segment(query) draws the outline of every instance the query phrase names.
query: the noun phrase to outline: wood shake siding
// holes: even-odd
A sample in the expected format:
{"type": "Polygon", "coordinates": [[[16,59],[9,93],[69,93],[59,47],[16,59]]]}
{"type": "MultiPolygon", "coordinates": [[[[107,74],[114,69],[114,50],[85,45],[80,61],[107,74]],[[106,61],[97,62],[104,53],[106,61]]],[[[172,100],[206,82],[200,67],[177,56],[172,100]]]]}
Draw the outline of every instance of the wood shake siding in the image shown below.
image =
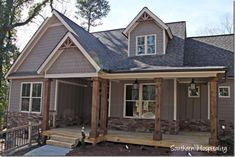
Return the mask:
{"type": "Polygon", "coordinates": [[[62,38],[65,34],[67,30],[64,26],[56,26],[54,27],[48,28],[48,29],[38,42],[31,51],[29,55],[26,58],[17,71],[36,71],[45,60],[52,51],[56,46],[57,44],[62,38]]]}
{"type": "Polygon", "coordinates": [[[83,73],[96,72],[96,71],[89,61],[87,59],[78,48],[70,48],[64,50],[57,59],[47,72],[47,73],[52,74],[73,73],[83,73]]]}
{"type": "MultiPolygon", "coordinates": [[[[141,36],[145,35],[156,34],[156,54],[163,54],[163,29],[158,26],[157,24],[152,21],[143,21],[145,22],[140,22],[130,33],[130,46],[129,50],[130,56],[135,56],[136,54],[136,36],[141,36]]],[[[166,37],[167,39],[167,36],[166,37]]]]}
{"type": "MultiPolygon", "coordinates": [[[[127,83],[133,83],[133,81],[112,81],[111,84],[111,100],[110,113],[110,117],[117,117],[121,118],[123,117],[124,105],[124,84],[127,83]]],[[[174,86],[173,85],[173,80],[163,80],[162,86],[163,90],[163,94],[162,95],[163,97],[161,109],[161,118],[164,120],[172,120],[173,118],[173,90],[174,86]]],[[[155,83],[152,81],[138,81],[141,83],[155,83]]]]}
{"type": "Polygon", "coordinates": [[[221,120],[229,120],[233,121],[234,119],[234,80],[232,79],[227,79],[226,82],[222,83],[219,83],[218,86],[229,86],[230,88],[230,98],[220,98],[219,96],[218,101],[218,119],[221,120]]]}

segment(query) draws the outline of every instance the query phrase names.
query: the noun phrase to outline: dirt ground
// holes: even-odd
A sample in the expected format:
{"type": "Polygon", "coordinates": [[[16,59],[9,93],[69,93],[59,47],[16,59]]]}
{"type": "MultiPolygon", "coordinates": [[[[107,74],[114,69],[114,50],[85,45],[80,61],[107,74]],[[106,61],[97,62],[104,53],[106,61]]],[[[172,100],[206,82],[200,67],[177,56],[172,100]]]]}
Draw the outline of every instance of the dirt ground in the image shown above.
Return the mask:
{"type": "MultiPolygon", "coordinates": [[[[158,147],[158,148],[144,146],[121,144],[106,142],[102,142],[104,143],[100,143],[94,146],[90,145],[86,145],[85,148],[82,148],[78,147],[73,150],[66,155],[68,156],[189,156],[188,152],[171,152],[169,148],[162,148],[158,147]]],[[[194,156],[203,156],[214,155],[203,152],[189,152],[194,156]]]]}

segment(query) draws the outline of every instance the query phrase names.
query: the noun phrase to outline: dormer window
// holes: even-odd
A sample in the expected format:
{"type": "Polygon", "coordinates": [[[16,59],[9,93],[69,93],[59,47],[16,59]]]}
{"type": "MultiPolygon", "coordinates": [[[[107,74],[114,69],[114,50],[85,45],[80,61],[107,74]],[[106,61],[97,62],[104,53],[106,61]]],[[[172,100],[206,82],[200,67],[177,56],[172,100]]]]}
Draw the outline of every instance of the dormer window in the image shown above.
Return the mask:
{"type": "Polygon", "coordinates": [[[144,36],[137,36],[136,39],[136,55],[149,55],[156,54],[156,35],[146,35],[144,36]]]}

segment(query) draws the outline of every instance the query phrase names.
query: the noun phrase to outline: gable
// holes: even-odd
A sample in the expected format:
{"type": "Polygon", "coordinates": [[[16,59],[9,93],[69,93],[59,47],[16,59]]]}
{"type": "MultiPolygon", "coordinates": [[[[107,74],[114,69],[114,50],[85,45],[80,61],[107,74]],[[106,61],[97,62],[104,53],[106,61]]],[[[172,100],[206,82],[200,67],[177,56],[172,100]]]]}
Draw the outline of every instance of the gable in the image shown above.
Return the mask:
{"type": "Polygon", "coordinates": [[[169,37],[170,38],[172,39],[173,37],[171,32],[168,26],[159,18],[154,14],[146,7],[144,7],[131,22],[125,29],[123,32],[127,37],[129,37],[128,34],[137,26],[139,22],[146,21],[153,21],[163,29],[166,31],[169,37]]]}
{"type": "Polygon", "coordinates": [[[67,31],[67,29],[63,26],[54,26],[56,27],[51,27],[47,29],[47,30],[38,42],[37,42],[23,62],[17,71],[20,72],[25,71],[29,72],[30,71],[37,71],[37,70],[47,57],[52,51],[57,44],[63,37],[67,31]]]}
{"type": "Polygon", "coordinates": [[[151,35],[155,35],[156,37],[156,54],[164,54],[165,51],[164,46],[165,42],[164,35],[166,39],[167,37],[163,34],[165,33],[164,29],[159,26],[154,23],[156,22],[150,21],[142,21],[144,22],[139,22],[135,28],[130,32],[129,37],[129,56],[135,56],[136,54],[136,38],[139,36],[151,35]]]}
{"type": "Polygon", "coordinates": [[[62,51],[59,56],[56,60],[46,72],[46,74],[63,74],[70,73],[68,74],[75,73],[89,73],[96,72],[96,70],[92,65],[82,53],[78,48],[67,48],[62,51]]]}

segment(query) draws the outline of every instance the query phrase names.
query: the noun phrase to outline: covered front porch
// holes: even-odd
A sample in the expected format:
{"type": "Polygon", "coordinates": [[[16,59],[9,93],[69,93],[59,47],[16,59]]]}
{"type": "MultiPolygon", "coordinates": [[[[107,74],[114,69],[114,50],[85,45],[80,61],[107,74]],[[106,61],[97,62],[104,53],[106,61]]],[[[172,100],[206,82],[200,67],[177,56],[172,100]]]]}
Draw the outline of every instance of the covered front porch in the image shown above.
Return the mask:
{"type": "MultiPolygon", "coordinates": [[[[105,141],[110,142],[133,144],[150,146],[159,147],[165,147],[169,148],[173,146],[177,147],[180,146],[193,146],[198,145],[205,146],[209,146],[208,141],[210,134],[209,132],[190,132],[184,131],[178,132],[180,133],[176,135],[164,134],[162,136],[162,140],[158,141],[152,139],[152,133],[129,132],[123,131],[114,130],[110,129],[106,135],[101,135],[96,138],[97,139],[91,138],[89,137],[90,128],[86,128],[85,130],[86,134],[85,142],[88,143],[94,144],[105,141]]],[[[81,140],[82,137],[81,132],[81,128],[79,127],[67,127],[65,128],[56,128],[45,131],[44,134],[46,136],[56,135],[65,136],[69,136],[79,139],[77,140],[81,140]]]]}
{"type": "MultiPolygon", "coordinates": [[[[91,117],[90,122],[86,130],[86,142],[95,144],[104,141],[137,144],[153,146],[169,147],[173,145],[191,145],[195,144],[204,145],[217,145],[217,130],[218,126],[217,115],[217,83],[220,76],[218,74],[223,72],[214,71],[212,72],[196,72],[188,72],[149,73],[142,74],[138,73],[122,74],[99,74],[95,77],[90,78],[92,90],[91,91],[91,104],[90,113],[91,117]],[[179,121],[179,117],[177,114],[177,80],[182,78],[190,79],[203,78],[207,80],[208,86],[208,100],[209,104],[208,113],[210,124],[210,133],[206,132],[189,132],[181,131],[174,135],[169,134],[162,132],[162,119],[163,115],[161,111],[164,96],[163,93],[163,80],[173,80],[173,96],[172,94],[173,101],[172,107],[173,107],[172,119],[168,119],[174,123],[168,123],[169,127],[175,124],[179,121]],[[155,90],[154,101],[155,102],[153,122],[153,130],[146,132],[115,130],[109,127],[110,119],[109,121],[110,109],[113,105],[111,100],[112,90],[117,90],[109,84],[112,81],[122,81],[127,80],[134,83],[136,80],[144,82],[149,81],[153,82],[155,90]]],[[[81,136],[81,127],[76,129],[64,128],[49,128],[49,103],[51,79],[49,78],[44,81],[44,115],[43,117],[44,135],[49,136],[56,134],[61,134],[75,136],[79,139],[81,136]]],[[[124,107],[121,102],[120,107],[124,107]]]]}

